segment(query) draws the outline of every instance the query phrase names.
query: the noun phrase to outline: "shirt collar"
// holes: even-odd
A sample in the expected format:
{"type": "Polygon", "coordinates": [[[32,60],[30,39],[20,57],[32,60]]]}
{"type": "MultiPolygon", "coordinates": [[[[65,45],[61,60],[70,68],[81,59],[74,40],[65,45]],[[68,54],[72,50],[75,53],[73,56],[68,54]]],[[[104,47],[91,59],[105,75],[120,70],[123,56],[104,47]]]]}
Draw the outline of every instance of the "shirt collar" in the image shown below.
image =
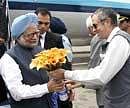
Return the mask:
{"type": "Polygon", "coordinates": [[[42,39],[45,39],[46,32],[41,35],[42,39]]]}
{"type": "Polygon", "coordinates": [[[107,40],[107,42],[110,42],[114,36],[117,32],[118,31],[121,29],[119,27],[115,27],[110,34],[107,40]]]}

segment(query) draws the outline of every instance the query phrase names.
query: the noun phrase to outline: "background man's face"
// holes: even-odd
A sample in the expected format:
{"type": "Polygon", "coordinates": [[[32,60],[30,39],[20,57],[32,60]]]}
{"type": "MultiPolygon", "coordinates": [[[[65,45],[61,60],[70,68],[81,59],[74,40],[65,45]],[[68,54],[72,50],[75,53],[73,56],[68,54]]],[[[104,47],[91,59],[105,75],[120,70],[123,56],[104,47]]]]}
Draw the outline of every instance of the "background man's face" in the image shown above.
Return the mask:
{"type": "Polygon", "coordinates": [[[128,22],[126,21],[121,21],[119,24],[120,29],[126,31],[127,31],[128,26],[128,22]]]}
{"type": "Polygon", "coordinates": [[[38,25],[39,23],[38,28],[39,29],[41,34],[42,34],[48,31],[49,30],[50,22],[50,16],[48,15],[44,15],[44,16],[39,13],[38,16],[38,25]]]}

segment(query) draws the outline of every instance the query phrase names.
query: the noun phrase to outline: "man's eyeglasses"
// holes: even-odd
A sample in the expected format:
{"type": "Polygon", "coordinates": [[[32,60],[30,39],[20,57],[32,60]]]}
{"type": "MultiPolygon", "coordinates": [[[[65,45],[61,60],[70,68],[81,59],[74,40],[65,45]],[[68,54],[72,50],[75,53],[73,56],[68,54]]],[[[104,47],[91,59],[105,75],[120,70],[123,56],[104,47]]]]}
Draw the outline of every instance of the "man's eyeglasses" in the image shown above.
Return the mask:
{"type": "Polygon", "coordinates": [[[49,26],[50,22],[46,22],[38,21],[39,26],[40,25],[43,24],[47,26],[48,24],[49,26]]]}
{"type": "Polygon", "coordinates": [[[97,29],[97,24],[93,24],[93,28],[97,29]]]}
{"type": "Polygon", "coordinates": [[[24,37],[32,38],[34,35],[39,36],[40,35],[40,31],[39,30],[37,31],[32,33],[26,34],[24,34],[24,37]]]}
{"type": "Polygon", "coordinates": [[[99,24],[103,24],[105,20],[106,21],[108,19],[104,19],[99,21],[101,22],[97,24],[93,24],[93,28],[96,29],[97,29],[99,24]]]}

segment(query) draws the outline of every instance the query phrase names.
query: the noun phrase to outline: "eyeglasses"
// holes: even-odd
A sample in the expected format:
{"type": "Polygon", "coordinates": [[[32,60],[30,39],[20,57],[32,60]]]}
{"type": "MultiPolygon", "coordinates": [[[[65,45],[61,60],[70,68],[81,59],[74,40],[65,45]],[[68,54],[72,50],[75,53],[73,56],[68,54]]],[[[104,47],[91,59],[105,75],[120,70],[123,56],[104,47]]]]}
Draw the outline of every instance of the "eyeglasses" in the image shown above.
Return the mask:
{"type": "Polygon", "coordinates": [[[25,36],[23,37],[31,38],[36,35],[37,36],[41,35],[40,34],[40,31],[39,30],[37,31],[32,33],[26,34],[22,34],[25,36]]]}
{"type": "Polygon", "coordinates": [[[108,19],[104,19],[100,21],[101,22],[97,24],[93,24],[93,28],[96,29],[97,29],[99,24],[103,24],[105,20],[106,20],[108,19]]]}
{"type": "Polygon", "coordinates": [[[44,24],[46,26],[50,24],[50,22],[46,22],[38,21],[38,23],[39,25],[44,24]]]}
{"type": "Polygon", "coordinates": [[[93,24],[93,28],[97,29],[98,25],[97,24],[93,24]]]}

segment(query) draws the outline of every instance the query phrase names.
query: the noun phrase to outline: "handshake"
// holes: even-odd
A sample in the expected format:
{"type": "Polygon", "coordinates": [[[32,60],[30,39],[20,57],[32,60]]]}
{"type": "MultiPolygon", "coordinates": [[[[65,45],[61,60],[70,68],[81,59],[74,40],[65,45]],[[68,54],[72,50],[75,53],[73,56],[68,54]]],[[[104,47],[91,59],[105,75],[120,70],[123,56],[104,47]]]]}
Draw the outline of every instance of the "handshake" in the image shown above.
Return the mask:
{"type": "MultiPolygon", "coordinates": [[[[62,81],[65,79],[64,72],[65,74],[65,70],[63,69],[56,69],[58,70],[51,71],[50,70],[49,75],[53,80],[54,78],[56,82],[59,81],[57,82],[62,81]]],[[[83,85],[81,83],[73,81],[74,80],[65,80],[64,83],[66,86],[68,90],[75,89],[73,88],[83,87],[83,85]]]]}

